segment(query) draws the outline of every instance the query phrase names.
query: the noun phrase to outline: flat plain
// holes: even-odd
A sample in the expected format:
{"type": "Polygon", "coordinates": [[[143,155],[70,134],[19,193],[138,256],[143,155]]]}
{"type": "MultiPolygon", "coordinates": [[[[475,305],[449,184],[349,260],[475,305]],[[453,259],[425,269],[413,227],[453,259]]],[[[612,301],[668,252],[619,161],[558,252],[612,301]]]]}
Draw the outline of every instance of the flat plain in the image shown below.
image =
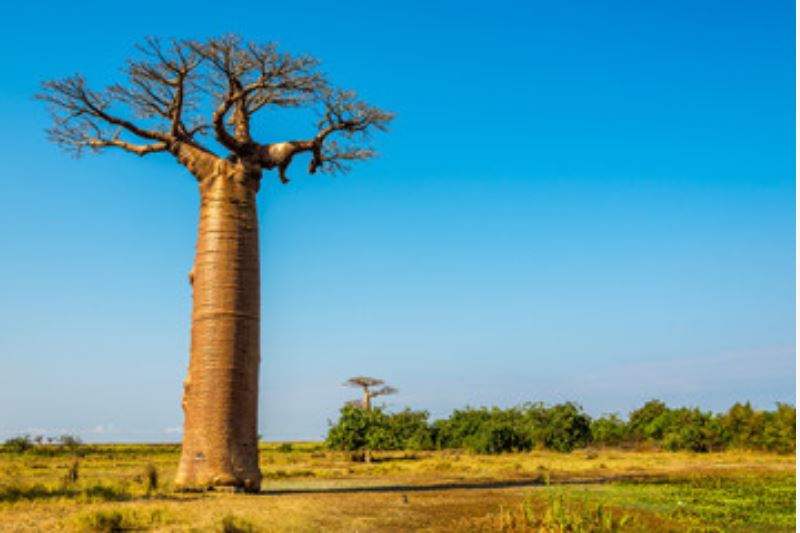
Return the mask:
{"type": "Polygon", "coordinates": [[[462,531],[761,531],[768,532],[795,531],[795,456],[749,452],[692,453],[609,449],[581,449],[568,454],[544,451],[487,456],[455,451],[389,452],[375,454],[372,463],[354,462],[347,453],[328,451],[321,443],[261,444],[261,467],[264,477],[261,494],[249,495],[226,492],[175,493],[170,485],[180,456],[178,445],[82,445],[76,455],[45,445],[23,453],[0,452],[0,531],[297,531],[343,531],[364,532],[409,531],[451,532],[462,531]]]}

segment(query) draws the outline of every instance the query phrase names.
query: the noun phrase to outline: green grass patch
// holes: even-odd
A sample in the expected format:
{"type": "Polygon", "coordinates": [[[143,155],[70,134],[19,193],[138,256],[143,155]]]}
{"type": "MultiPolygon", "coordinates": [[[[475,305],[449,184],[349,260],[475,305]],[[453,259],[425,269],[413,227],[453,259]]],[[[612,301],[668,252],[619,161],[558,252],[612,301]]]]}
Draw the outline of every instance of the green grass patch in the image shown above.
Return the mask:
{"type": "Polygon", "coordinates": [[[795,523],[795,474],[760,474],[698,475],[689,477],[635,482],[621,482],[589,487],[549,487],[548,506],[545,515],[550,517],[547,527],[567,527],[571,531],[635,531],[646,528],[642,524],[657,522],[664,528],[679,531],[725,531],[758,532],[793,531],[795,523]],[[614,515],[621,521],[615,522],[614,515]]]}
{"type": "Polygon", "coordinates": [[[699,475],[694,477],[655,483],[621,484],[609,486],[603,490],[604,496],[617,504],[666,516],[684,525],[699,529],[710,526],[721,526],[726,530],[759,531],[794,530],[795,521],[795,476],[791,474],[760,474],[724,476],[712,475],[699,475]]]}
{"type": "Polygon", "coordinates": [[[0,502],[13,503],[24,501],[46,500],[62,498],[73,499],[84,501],[125,501],[131,499],[131,495],[125,487],[100,484],[92,484],[84,487],[64,486],[47,486],[43,484],[24,485],[12,483],[0,485],[0,502]]]}
{"type": "Polygon", "coordinates": [[[93,510],[81,513],[72,518],[71,524],[72,529],[78,531],[112,533],[127,531],[145,531],[174,522],[173,516],[167,511],[163,509],[146,509],[125,508],[121,509],[109,509],[93,510]]]}

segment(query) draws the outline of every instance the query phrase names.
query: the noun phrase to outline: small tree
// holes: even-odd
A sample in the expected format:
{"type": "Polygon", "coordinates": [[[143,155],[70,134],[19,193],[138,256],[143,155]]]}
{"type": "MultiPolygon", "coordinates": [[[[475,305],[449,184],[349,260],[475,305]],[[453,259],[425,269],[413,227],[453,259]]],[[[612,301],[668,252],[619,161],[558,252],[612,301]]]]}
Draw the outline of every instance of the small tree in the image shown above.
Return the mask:
{"type": "Polygon", "coordinates": [[[665,432],[669,417],[670,410],[665,403],[659,400],[650,400],[641,407],[631,412],[628,425],[630,434],[633,439],[640,441],[650,440],[657,442],[663,438],[665,432]]]}
{"type": "Polygon", "coordinates": [[[327,438],[327,444],[330,448],[344,451],[355,452],[354,456],[371,463],[371,450],[397,449],[399,446],[390,429],[389,417],[379,408],[368,410],[360,408],[348,403],[341,408],[340,417],[336,424],[331,426],[327,438]]]}
{"type": "Polygon", "coordinates": [[[548,408],[548,423],[544,433],[544,445],[548,448],[563,452],[569,452],[576,448],[584,447],[591,441],[591,418],[585,414],[580,406],[571,402],[562,403],[548,408]]]}
{"type": "Polygon", "coordinates": [[[57,437],[57,442],[66,450],[71,453],[77,453],[83,444],[82,440],[78,437],[73,435],[65,434],[57,437]]]}
{"type": "Polygon", "coordinates": [[[720,422],[729,446],[736,449],[759,448],[763,446],[763,436],[767,416],[764,412],[755,410],[749,401],[744,404],[737,402],[724,414],[720,416],[720,422]]]}
{"type": "Polygon", "coordinates": [[[596,445],[607,446],[617,446],[623,443],[627,436],[627,427],[625,422],[616,414],[605,415],[597,419],[592,421],[590,426],[592,443],[596,445]]]}
{"type": "Polygon", "coordinates": [[[361,388],[363,391],[363,400],[357,400],[352,403],[355,405],[359,405],[368,412],[371,408],[371,399],[378,396],[394,394],[399,391],[391,386],[384,386],[377,390],[373,388],[385,384],[383,380],[375,378],[363,376],[358,376],[349,379],[344,385],[356,388],[361,388]]]}
{"type": "Polygon", "coordinates": [[[776,411],[769,414],[766,421],[764,432],[764,443],[767,450],[783,453],[791,453],[796,451],[796,407],[792,405],[778,402],[776,406],[776,411]]]}

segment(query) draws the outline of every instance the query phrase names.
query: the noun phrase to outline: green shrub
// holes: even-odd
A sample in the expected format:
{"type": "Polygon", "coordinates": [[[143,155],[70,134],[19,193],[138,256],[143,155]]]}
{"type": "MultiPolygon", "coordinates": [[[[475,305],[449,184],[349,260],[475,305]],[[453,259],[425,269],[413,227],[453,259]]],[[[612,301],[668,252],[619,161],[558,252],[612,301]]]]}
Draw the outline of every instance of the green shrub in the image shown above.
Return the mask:
{"type": "Polygon", "coordinates": [[[329,448],[346,451],[383,450],[399,448],[399,444],[390,431],[388,417],[381,408],[375,407],[368,411],[347,403],[340,411],[340,417],[336,425],[331,425],[326,441],[329,448]]]}
{"type": "Polygon", "coordinates": [[[617,446],[621,444],[626,440],[628,433],[627,424],[615,414],[604,416],[592,421],[590,427],[592,443],[604,446],[617,446]]]}
{"type": "Polygon", "coordinates": [[[580,406],[570,402],[557,405],[550,408],[547,413],[547,424],[541,433],[543,437],[542,441],[545,447],[551,449],[562,452],[569,452],[576,448],[584,447],[591,441],[591,418],[583,412],[580,406]]]}
{"type": "Polygon", "coordinates": [[[763,412],[754,410],[749,402],[742,404],[737,402],[724,414],[718,418],[723,431],[723,436],[728,446],[732,448],[749,449],[763,448],[763,440],[765,424],[765,417],[763,412]]]}
{"type": "Polygon", "coordinates": [[[398,413],[388,415],[388,428],[398,447],[402,449],[417,450],[433,449],[434,445],[432,428],[428,422],[429,413],[425,411],[415,411],[407,408],[398,413]]]}
{"type": "Polygon", "coordinates": [[[379,408],[368,411],[349,404],[342,408],[340,419],[330,428],[327,443],[330,448],[349,451],[384,450],[465,449],[478,453],[492,454],[528,450],[534,447],[566,452],[586,446],[590,443],[613,446],[647,443],[667,450],[703,452],[722,450],[728,447],[767,450],[791,454],[796,448],[796,410],[794,406],[779,403],[773,412],[756,411],[748,404],[735,404],[724,414],[716,415],[693,408],[672,409],[659,400],[651,400],[632,412],[627,423],[614,414],[593,420],[577,404],[569,402],[550,406],[540,403],[530,403],[508,409],[466,408],[454,410],[449,417],[428,423],[428,412],[407,409],[392,415],[379,408]]]}
{"type": "Polygon", "coordinates": [[[27,434],[7,439],[4,443],[4,448],[11,453],[22,453],[33,448],[34,445],[30,435],[27,434]]]}
{"type": "Polygon", "coordinates": [[[630,415],[628,425],[628,434],[635,440],[641,441],[646,440],[658,441],[662,438],[667,420],[665,417],[669,414],[669,409],[664,402],[657,400],[651,400],[646,403],[640,408],[633,411],[630,415]]]}
{"type": "Polygon", "coordinates": [[[529,438],[521,432],[508,420],[493,420],[491,419],[483,424],[475,434],[465,439],[465,447],[471,451],[483,454],[498,454],[506,452],[526,451],[531,449],[531,442],[529,438]]]}
{"type": "Polygon", "coordinates": [[[724,445],[722,426],[719,422],[711,413],[703,412],[696,408],[682,408],[671,410],[661,416],[664,420],[663,435],[660,443],[665,449],[673,451],[682,450],[698,452],[707,452],[721,449],[724,445]]]}
{"type": "Polygon", "coordinates": [[[430,450],[435,449],[435,435],[433,429],[429,426],[426,425],[426,427],[417,429],[405,442],[405,449],[417,451],[424,450],[430,450]]]}
{"type": "Polygon", "coordinates": [[[777,410],[773,413],[768,413],[765,424],[763,441],[765,449],[781,453],[793,453],[796,449],[796,407],[788,404],[781,403],[777,403],[777,410]]]}
{"type": "Polygon", "coordinates": [[[77,453],[83,444],[80,438],[69,434],[65,434],[60,436],[56,439],[59,444],[66,450],[71,453],[77,453]]]}
{"type": "Polygon", "coordinates": [[[570,451],[576,448],[585,446],[591,441],[591,418],[583,412],[580,406],[571,402],[548,407],[541,403],[530,403],[507,411],[519,419],[519,430],[526,435],[532,446],[564,452],[570,451]]]}
{"type": "Polygon", "coordinates": [[[467,407],[461,410],[454,410],[449,418],[434,422],[435,443],[437,448],[442,449],[453,449],[466,448],[466,440],[477,434],[484,423],[491,419],[492,415],[486,408],[474,409],[467,407]]]}
{"type": "Polygon", "coordinates": [[[407,409],[395,414],[388,414],[380,407],[374,407],[368,411],[348,403],[340,411],[340,417],[336,424],[331,425],[326,441],[329,448],[347,451],[418,449],[432,449],[434,444],[432,430],[427,421],[428,413],[407,409]]]}

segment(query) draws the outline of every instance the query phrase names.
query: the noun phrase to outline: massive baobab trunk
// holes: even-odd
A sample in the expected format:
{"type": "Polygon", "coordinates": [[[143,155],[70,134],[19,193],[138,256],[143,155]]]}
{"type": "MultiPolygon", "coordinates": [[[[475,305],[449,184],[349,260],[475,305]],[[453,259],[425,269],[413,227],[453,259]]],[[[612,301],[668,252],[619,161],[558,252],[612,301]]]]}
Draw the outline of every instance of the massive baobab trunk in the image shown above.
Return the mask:
{"type": "Polygon", "coordinates": [[[241,487],[248,491],[258,491],[261,477],[258,466],[257,439],[257,405],[258,399],[260,303],[258,228],[256,205],[257,179],[223,161],[218,162],[214,173],[199,182],[201,200],[199,229],[194,266],[190,275],[193,291],[191,349],[188,375],[184,384],[184,440],[176,484],[183,488],[219,486],[241,487]]]}
{"type": "Polygon", "coordinates": [[[195,261],[190,278],[193,284],[192,332],[189,371],[184,384],[184,439],[176,486],[189,490],[228,485],[256,493],[260,487],[257,440],[260,289],[256,196],[264,170],[277,170],[281,183],[288,183],[287,170],[296,154],[310,154],[308,173],[346,171],[350,163],[374,156],[372,148],[361,146],[371,130],[385,130],[393,115],[360,101],[353,92],[332,88],[316,69],[317,61],[308,56],[294,56],[278,51],[273,44],[244,43],[238,36],[230,35],[218,39],[173,41],[165,49],[158,39],[149,39],[138,49],[143,58],[127,62],[128,85],[114,85],[101,92],[90,89],[81,75],[44,83],[44,92],[38,96],[50,104],[55,125],[48,130],[51,139],[79,155],[84,150],[120,149],[140,156],[168,152],[199,181],[201,202],[200,221],[195,261]],[[314,134],[304,139],[259,144],[250,134],[250,117],[263,108],[292,108],[302,106],[315,107],[320,117],[314,134]],[[203,144],[210,134],[227,153],[221,156],[203,144]],[[202,106],[213,102],[213,112],[201,113],[202,106]],[[128,108],[120,115],[115,106],[128,108]]]}

